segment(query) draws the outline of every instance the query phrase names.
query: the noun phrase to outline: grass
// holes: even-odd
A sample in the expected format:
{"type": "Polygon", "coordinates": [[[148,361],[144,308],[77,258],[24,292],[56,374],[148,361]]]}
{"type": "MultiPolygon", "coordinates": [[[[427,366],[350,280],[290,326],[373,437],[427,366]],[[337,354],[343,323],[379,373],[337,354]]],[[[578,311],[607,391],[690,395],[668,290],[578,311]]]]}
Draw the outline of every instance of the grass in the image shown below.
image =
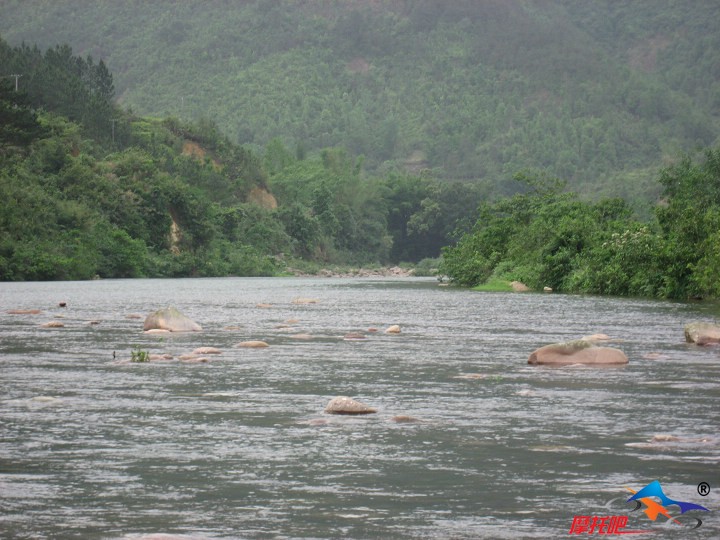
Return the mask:
{"type": "Polygon", "coordinates": [[[513,290],[511,285],[509,281],[505,280],[499,278],[491,277],[486,283],[475,286],[472,290],[487,292],[512,292],[513,290]]]}
{"type": "Polygon", "coordinates": [[[131,353],[131,362],[136,363],[140,363],[149,362],[150,359],[148,351],[141,350],[137,346],[131,353]]]}

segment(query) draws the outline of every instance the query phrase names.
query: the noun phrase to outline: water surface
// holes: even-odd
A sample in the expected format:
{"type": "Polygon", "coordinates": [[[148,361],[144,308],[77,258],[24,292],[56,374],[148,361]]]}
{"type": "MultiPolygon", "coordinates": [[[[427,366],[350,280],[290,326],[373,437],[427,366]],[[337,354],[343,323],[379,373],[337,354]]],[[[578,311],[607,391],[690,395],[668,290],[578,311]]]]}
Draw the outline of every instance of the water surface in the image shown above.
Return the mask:
{"type": "Polygon", "coordinates": [[[655,528],[655,537],[719,538],[720,446],[719,428],[720,352],[683,343],[683,326],[691,320],[713,321],[717,310],[713,305],[541,294],[484,293],[446,288],[426,279],[225,279],[124,280],[60,283],[0,283],[0,537],[5,538],[135,538],[154,533],[175,533],[197,538],[565,538],[575,516],[629,515],[628,529],[655,528]],[[607,333],[631,360],[626,368],[540,368],[527,365],[527,356],[538,346],[595,333],[607,333]],[[670,497],[707,506],[699,530],[671,529],[624,504],[630,492],[658,479],[670,497]],[[204,327],[200,334],[143,335],[142,321],[149,312],[172,304],[204,327]],[[378,409],[377,415],[338,418],[322,413],[329,398],[348,394],[378,409]],[[173,356],[173,360],[143,364],[128,363],[133,348],[173,356]],[[187,363],[177,359],[203,345],[223,350],[203,363],[187,363]],[[267,349],[234,348],[243,340],[266,340],[267,349]],[[9,315],[7,309],[43,309],[40,315],[9,315]],[[695,489],[701,481],[711,484],[711,495],[701,498],[695,489]],[[49,320],[63,321],[64,329],[41,328],[49,320]],[[402,326],[399,336],[383,333],[391,323],[402,326]],[[352,331],[366,334],[365,340],[343,340],[352,331]],[[411,416],[415,422],[396,422],[398,415],[411,416]],[[316,299],[317,303],[295,304],[297,298],[316,299]]]}

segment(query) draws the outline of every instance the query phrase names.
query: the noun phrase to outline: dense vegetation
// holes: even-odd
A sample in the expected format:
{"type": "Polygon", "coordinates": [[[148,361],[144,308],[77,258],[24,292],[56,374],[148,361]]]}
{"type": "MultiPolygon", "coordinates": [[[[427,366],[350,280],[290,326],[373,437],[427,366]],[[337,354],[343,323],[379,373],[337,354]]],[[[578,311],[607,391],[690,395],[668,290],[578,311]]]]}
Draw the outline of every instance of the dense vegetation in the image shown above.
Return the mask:
{"type": "Polygon", "coordinates": [[[478,187],[459,183],[441,183],[427,178],[396,173],[380,178],[365,175],[362,159],[351,158],[344,150],[329,148],[313,155],[289,151],[280,140],[272,140],[260,155],[233,143],[211,122],[185,123],[175,119],[141,118],[113,104],[113,80],[103,63],[75,56],[67,45],[42,51],[35,47],[11,47],[0,40],[0,64],[23,75],[21,87],[7,79],[0,82],[0,239],[0,280],[86,279],[96,277],[256,275],[275,275],[297,265],[388,263],[439,255],[440,247],[448,243],[458,222],[473,211],[481,199],[478,187]]]}
{"type": "Polygon", "coordinates": [[[469,178],[509,195],[516,171],[532,168],[567,180],[570,187],[583,193],[620,195],[628,199],[652,200],[658,193],[656,169],[681,153],[716,145],[720,116],[720,36],[714,21],[720,20],[720,3],[710,0],[692,2],[692,7],[671,0],[601,1],[553,0],[549,1],[393,0],[210,2],[161,1],[5,0],[0,32],[17,46],[24,40],[52,48],[57,43],[70,43],[76,51],[104,59],[113,70],[120,103],[142,114],[190,119],[211,118],[234,142],[251,145],[258,153],[276,137],[287,147],[311,152],[330,147],[344,147],[350,156],[365,156],[364,168],[382,175],[395,168],[410,170],[430,169],[434,178],[469,178]]]}
{"type": "Polygon", "coordinates": [[[494,280],[519,280],[538,290],[549,287],[557,291],[670,298],[720,297],[720,148],[706,151],[694,160],[688,157],[662,171],[663,202],[655,208],[655,219],[645,223],[635,219],[627,203],[620,199],[607,199],[592,203],[580,200],[573,194],[560,192],[561,183],[545,178],[518,178],[526,185],[526,192],[497,202],[482,204],[476,224],[457,244],[444,250],[443,271],[459,284],[471,286],[494,280]]]}
{"type": "Polygon", "coordinates": [[[335,264],[354,265],[414,262],[444,254],[441,270],[456,283],[471,286],[493,280],[515,280],[560,291],[681,298],[720,295],[720,34],[713,28],[720,11],[717,2],[695,2],[692,9],[669,0],[502,2],[399,0],[328,2],[263,1],[238,3],[7,0],[0,29],[16,46],[0,42],[0,280],[85,279],[97,277],[268,275],[335,264]]]}

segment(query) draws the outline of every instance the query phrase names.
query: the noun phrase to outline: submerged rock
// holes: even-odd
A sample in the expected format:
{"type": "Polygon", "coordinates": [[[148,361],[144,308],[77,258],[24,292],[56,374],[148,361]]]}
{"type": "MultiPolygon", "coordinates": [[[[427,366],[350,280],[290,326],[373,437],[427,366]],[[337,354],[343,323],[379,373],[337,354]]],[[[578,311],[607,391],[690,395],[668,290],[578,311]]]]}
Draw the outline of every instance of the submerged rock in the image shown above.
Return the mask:
{"type": "Polygon", "coordinates": [[[664,448],[669,446],[676,447],[695,447],[708,445],[713,446],[717,446],[720,441],[717,437],[702,436],[698,437],[687,437],[677,436],[670,434],[655,434],[648,441],[626,443],[624,446],[638,448],[664,448]]]}
{"type": "Polygon", "coordinates": [[[417,418],[412,416],[406,415],[396,415],[391,418],[391,421],[398,423],[413,423],[420,422],[420,419],[417,418]]]}
{"type": "Polygon", "coordinates": [[[222,351],[220,349],[213,347],[200,347],[195,349],[192,353],[194,355],[199,355],[218,354],[222,354],[222,351]]]}
{"type": "Polygon", "coordinates": [[[720,343],[720,326],[712,323],[698,322],[687,324],[684,329],[686,342],[702,345],[716,344],[720,343]]]}
{"type": "Polygon", "coordinates": [[[337,414],[356,415],[377,413],[377,410],[363,403],[346,396],[339,396],[330,400],[325,409],[325,412],[329,414],[337,414]]]}
{"type": "Polygon", "coordinates": [[[148,358],[149,361],[170,361],[175,360],[173,356],[169,354],[150,354],[148,358]]]}
{"type": "Polygon", "coordinates": [[[187,357],[183,359],[181,359],[182,362],[187,363],[209,363],[211,360],[207,357],[199,357],[194,356],[190,357],[187,357]]]}
{"type": "Polygon", "coordinates": [[[487,378],[487,375],[478,373],[462,373],[464,374],[457,375],[452,378],[457,379],[477,380],[487,378]]]}
{"type": "Polygon", "coordinates": [[[18,315],[35,315],[40,314],[43,312],[41,310],[37,309],[13,309],[6,311],[7,314],[18,315]]]}
{"type": "Polygon", "coordinates": [[[157,311],[148,315],[145,320],[143,329],[146,331],[155,329],[166,330],[173,332],[195,332],[202,331],[202,327],[186,316],[174,307],[169,307],[157,311]]]}
{"type": "Polygon", "coordinates": [[[535,365],[569,365],[573,364],[596,365],[620,365],[628,363],[628,359],[624,352],[618,349],[596,346],[592,341],[584,340],[576,340],[568,342],[547,345],[536,350],[529,357],[528,364],[535,365]]]}
{"type": "Polygon", "coordinates": [[[319,418],[315,418],[306,421],[300,422],[311,426],[324,426],[329,424],[328,420],[319,418]]]}
{"type": "Polygon", "coordinates": [[[43,328],[62,328],[65,326],[63,322],[57,321],[51,321],[45,323],[41,325],[43,328]]]}
{"type": "Polygon", "coordinates": [[[662,353],[656,352],[650,352],[642,355],[642,358],[648,360],[658,360],[667,359],[668,357],[667,355],[662,353]]]}
{"type": "Polygon", "coordinates": [[[235,345],[235,347],[244,348],[264,348],[269,347],[268,343],[260,340],[250,340],[248,341],[241,342],[235,345]]]}

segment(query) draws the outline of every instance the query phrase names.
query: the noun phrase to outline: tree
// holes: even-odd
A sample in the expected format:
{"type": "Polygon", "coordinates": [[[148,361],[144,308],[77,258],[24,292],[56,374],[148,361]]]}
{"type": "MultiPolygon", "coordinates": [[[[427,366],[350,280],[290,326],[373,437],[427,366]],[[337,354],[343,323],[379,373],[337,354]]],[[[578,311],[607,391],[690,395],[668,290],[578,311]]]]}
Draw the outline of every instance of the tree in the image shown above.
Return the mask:
{"type": "Polygon", "coordinates": [[[29,98],[25,92],[15,92],[13,83],[6,79],[0,81],[0,156],[19,149],[24,150],[35,140],[43,136],[46,132],[38,122],[37,115],[31,106],[29,98]]]}
{"type": "Polygon", "coordinates": [[[720,268],[714,265],[716,258],[717,237],[720,209],[720,148],[706,150],[702,156],[694,161],[687,155],[678,163],[663,170],[659,179],[663,187],[664,203],[657,208],[656,215],[667,242],[665,256],[668,296],[679,298],[716,294],[720,280],[720,268]]]}

